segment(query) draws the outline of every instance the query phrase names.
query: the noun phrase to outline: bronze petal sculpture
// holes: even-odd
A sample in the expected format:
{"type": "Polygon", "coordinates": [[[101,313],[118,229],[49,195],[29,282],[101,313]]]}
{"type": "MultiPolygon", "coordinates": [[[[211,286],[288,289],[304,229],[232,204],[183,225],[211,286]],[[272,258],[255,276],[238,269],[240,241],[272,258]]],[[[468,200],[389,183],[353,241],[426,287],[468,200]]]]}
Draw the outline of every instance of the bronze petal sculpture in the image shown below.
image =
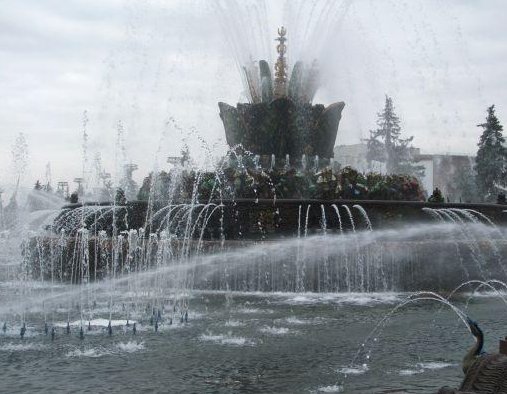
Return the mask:
{"type": "Polygon", "coordinates": [[[219,102],[220,116],[224,125],[227,143],[231,146],[242,145],[244,149],[259,155],[269,155],[273,154],[280,158],[288,154],[292,157],[299,157],[303,154],[314,155],[325,158],[333,157],[333,149],[336,140],[341,113],[345,105],[342,101],[332,104],[326,108],[322,105],[314,105],[307,103],[296,103],[292,99],[284,97],[273,100],[269,103],[239,104],[235,107],[219,102]]]}

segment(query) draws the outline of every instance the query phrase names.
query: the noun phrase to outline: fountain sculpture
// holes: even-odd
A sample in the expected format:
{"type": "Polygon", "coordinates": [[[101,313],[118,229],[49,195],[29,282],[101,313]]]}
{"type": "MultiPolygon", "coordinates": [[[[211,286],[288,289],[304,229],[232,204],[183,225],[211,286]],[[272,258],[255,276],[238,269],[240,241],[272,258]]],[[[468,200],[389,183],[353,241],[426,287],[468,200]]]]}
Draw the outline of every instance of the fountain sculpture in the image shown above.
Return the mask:
{"type": "Polygon", "coordinates": [[[288,66],[286,60],[286,29],[282,26],[278,31],[279,35],[277,48],[278,56],[275,66],[275,76],[273,80],[269,64],[263,60],[259,61],[258,75],[254,75],[250,70],[244,69],[245,75],[253,103],[238,104],[236,108],[224,103],[219,103],[220,113],[225,129],[227,143],[232,147],[240,145],[245,149],[256,154],[267,156],[300,158],[304,155],[332,159],[341,113],[346,104],[338,102],[326,107],[320,104],[312,105],[312,101],[318,87],[318,72],[316,61],[309,70],[300,60],[294,65],[290,80],[287,75],[288,66]]]}

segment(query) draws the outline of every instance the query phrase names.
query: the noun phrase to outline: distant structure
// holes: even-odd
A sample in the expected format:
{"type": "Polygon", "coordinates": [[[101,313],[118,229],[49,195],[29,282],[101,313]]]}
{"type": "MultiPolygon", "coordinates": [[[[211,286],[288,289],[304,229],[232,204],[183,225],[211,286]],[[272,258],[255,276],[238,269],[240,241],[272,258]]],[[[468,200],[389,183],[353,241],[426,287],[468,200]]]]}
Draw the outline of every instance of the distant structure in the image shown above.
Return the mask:
{"type": "Polygon", "coordinates": [[[84,181],[84,178],[80,177],[76,177],[75,179],[74,177],[74,183],[78,184],[77,185],[77,191],[76,191],[79,196],[82,196],[84,193],[84,189],[83,185],[84,181]]]}
{"type": "MultiPolygon", "coordinates": [[[[474,156],[454,154],[421,154],[419,148],[412,148],[412,155],[418,164],[424,166],[424,175],[420,180],[425,190],[430,194],[437,187],[440,189],[444,197],[452,202],[459,202],[462,197],[462,192],[456,182],[459,172],[464,171],[472,173],[475,160],[474,156]]],[[[368,163],[366,158],[367,150],[367,144],[358,143],[360,144],[343,145],[339,145],[334,148],[335,161],[339,163],[341,167],[350,166],[361,172],[368,172],[372,171],[381,173],[385,173],[385,164],[378,162],[368,163]]]]}
{"type": "Polygon", "coordinates": [[[64,198],[66,199],[69,198],[69,183],[66,181],[59,181],[57,184],[57,189],[56,193],[60,195],[64,198]]]}

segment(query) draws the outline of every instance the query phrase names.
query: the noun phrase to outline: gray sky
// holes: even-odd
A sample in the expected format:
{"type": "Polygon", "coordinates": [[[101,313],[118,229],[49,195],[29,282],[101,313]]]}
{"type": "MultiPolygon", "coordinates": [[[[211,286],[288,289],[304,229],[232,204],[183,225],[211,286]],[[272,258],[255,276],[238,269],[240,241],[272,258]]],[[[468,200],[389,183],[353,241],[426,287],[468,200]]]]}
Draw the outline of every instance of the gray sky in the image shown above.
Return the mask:
{"type": "MultiPolygon", "coordinates": [[[[11,169],[11,146],[19,132],[25,133],[29,145],[30,161],[25,183],[44,178],[46,162],[51,161],[53,181],[70,180],[82,172],[82,111],[88,112],[88,155],[90,164],[96,152],[100,152],[107,170],[114,173],[115,163],[130,160],[141,165],[136,177],[144,176],[159,161],[159,167],[164,167],[165,156],[177,154],[183,143],[188,143],[194,156],[202,162],[206,150],[224,152],[224,131],[218,115],[217,101],[233,104],[245,98],[236,62],[251,55],[253,59],[273,57],[276,26],[283,24],[289,27],[288,46],[290,59],[318,57],[323,73],[323,87],[315,100],[326,104],[342,100],[346,102],[337,144],[358,143],[375,125],[376,114],[383,105],[385,93],[392,96],[406,135],[415,135],[414,145],[429,153],[475,153],[480,130],[475,125],[483,121],[487,105],[495,103],[500,121],[507,119],[507,84],[504,75],[507,62],[507,3],[503,0],[415,0],[289,1],[219,0],[219,8],[213,0],[2,0],[0,4],[0,90],[2,94],[0,109],[0,164],[3,169],[11,169]],[[123,149],[115,149],[118,120],[125,129],[123,149]]],[[[12,183],[12,171],[0,173],[0,186],[12,183]]]]}

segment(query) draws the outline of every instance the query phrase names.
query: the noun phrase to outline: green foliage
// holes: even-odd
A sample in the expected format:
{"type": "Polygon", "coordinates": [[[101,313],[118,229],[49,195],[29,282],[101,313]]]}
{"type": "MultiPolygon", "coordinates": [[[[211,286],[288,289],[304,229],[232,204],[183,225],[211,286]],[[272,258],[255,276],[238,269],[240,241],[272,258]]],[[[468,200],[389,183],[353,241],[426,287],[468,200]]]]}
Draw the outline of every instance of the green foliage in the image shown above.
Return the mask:
{"type": "Polygon", "coordinates": [[[506,183],[506,165],[507,151],[504,146],[505,140],[502,134],[503,128],[495,114],[495,106],[493,105],[488,108],[486,122],[478,125],[483,131],[478,144],[479,148],[477,153],[475,169],[477,173],[477,184],[482,199],[491,201],[495,199],[498,190],[497,186],[504,186],[506,183]]]}
{"type": "MultiPolygon", "coordinates": [[[[232,166],[224,168],[220,173],[211,172],[197,173],[193,171],[183,171],[176,182],[177,190],[172,183],[175,175],[166,174],[162,177],[156,177],[158,185],[155,189],[168,191],[173,187],[172,200],[187,200],[195,197],[201,204],[212,200],[250,198],[271,199],[276,198],[297,199],[373,199],[419,201],[424,201],[424,192],[417,178],[405,175],[382,175],[377,173],[363,174],[350,167],[346,167],[341,170],[323,169],[319,172],[298,170],[294,168],[277,168],[269,170],[264,170],[253,166],[241,167],[232,166]]],[[[153,174],[145,180],[139,194],[143,199],[147,200],[149,196],[149,191],[152,187],[151,181],[153,174]]],[[[154,199],[158,200],[167,194],[154,193],[154,199]]]]}
{"type": "Polygon", "coordinates": [[[437,203],[444,203],[445,201],[445,200],[440,189],[437,186],[433,192],[431,196],[428,198],[428,202],[437,203]]]}
{"type": "Polygon", "coordinates": [[[77,192],[75,192],[70,195],[69,202],[73,204],[78,203],[79,197],[77,192]]]}

